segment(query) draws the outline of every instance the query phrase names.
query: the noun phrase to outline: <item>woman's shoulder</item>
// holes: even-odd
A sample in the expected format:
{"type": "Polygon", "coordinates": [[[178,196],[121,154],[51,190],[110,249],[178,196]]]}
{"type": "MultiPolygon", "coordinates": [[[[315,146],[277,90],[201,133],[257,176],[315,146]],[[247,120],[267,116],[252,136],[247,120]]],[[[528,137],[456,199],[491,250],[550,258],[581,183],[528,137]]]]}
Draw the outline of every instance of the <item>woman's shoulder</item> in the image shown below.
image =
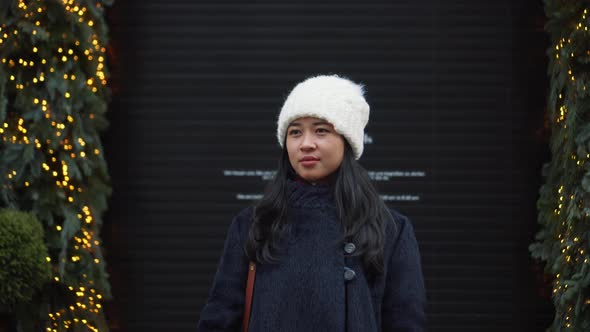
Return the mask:
{"type": "Polygon", "coordinates": [[[407,224],[411,224],[411,222],[408,216],[396,209],[388,206],[388,210],[391,216],[388,220],[387,226],[390,227],[404,228],[407,224]]]}
{"type": "Polygon", "coordinates": [[[254,211],[254,206],[252,205],[246,207],[241,209],[235,216],[235,219],[237,219],[241,222],[244,223],[252,219],[254,211]]]}
{"type": "Polygon", "coordinates": [[[248,206],[243,208],[236,214],[234,216],[229,229],[230,231],[237,232],[242,238],[247,233],[252,223],[253,219],[254,210],[254,206],[248,206]]]}
{"type": "Polygon", "coordinates": [[[412,222],[408,216],[393,208],[389,207],[388,209],[390,213],[391,217],[387,219],[386,225],[386,234],[388,239],[393,240],[393,243],[397,243],[401,239],[409,237],[414,237],[414,228],[412,222]]]}

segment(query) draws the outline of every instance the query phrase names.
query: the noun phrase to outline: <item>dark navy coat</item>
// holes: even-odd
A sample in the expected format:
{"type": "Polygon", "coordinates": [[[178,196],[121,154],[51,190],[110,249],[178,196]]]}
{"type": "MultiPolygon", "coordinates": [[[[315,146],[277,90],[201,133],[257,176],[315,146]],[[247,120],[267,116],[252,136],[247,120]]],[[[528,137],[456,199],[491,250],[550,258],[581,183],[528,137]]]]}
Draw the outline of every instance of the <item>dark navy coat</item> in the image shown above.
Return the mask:
{"type": "MultiPolygon", "coordinates": [[[[419,251],[412,224],[407,217],[391,209],[392,219],[388,221],[386,228],[385,259],[384,273],[370,283],[366,279],[360,257],[354,255],[354,246],[346,243],[336,243],[343,230],[336,216],[336,210],[331,187],[323,185],[314,185],[289,180],[289,220],[293,226],[286,245],[286,253],[279,264],[257,264],[249,332],[332,332],[423,331],[425,327],[425,312],[426,298],[419,251]]],[[[207,302],[201,312],[197,332],[222,331],[241,331],[245,298],[245,289],[248,271],[248,261],[243,249],[252,220],[253,207],[241,211],[233,220],[229,228],[222,255],[207,302]]]]}

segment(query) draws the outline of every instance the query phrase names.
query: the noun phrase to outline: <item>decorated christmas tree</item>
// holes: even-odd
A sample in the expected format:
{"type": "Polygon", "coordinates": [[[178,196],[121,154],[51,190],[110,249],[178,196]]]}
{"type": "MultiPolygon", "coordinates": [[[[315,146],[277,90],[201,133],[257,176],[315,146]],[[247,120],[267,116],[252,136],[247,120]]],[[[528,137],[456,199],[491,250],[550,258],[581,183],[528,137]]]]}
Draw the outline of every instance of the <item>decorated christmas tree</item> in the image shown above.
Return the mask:
{"type": "Polygon", "coordinates": [[[0,5],[0,173],[2,180],[0,191],[0,206],[33,212],[43,224],[49,256],[39,258],[52,263],[52,275],[43,291],[35,296],[32,302],[20,304],[16,313],[21,331],[108,331],[102,304],[111,294],[100,241],[101,217],[107,207],[107,199],[111,192],[110,180],[99,135],[108,125],[105,115],[109,94],[106,61],[107,28],[104,17],[104,8],[112,1],[80,0],[13,0],[0,5]]]}
{"type": "Polygon", "coordinates": [[[550,86],[548,93],[548,124],[551,134],[550,140],[551,160],[543,166],[544,183],[541,188],[538,203],[538,220],[541,226],[534,243],[529,246],[533,257],[541,259],[545,262],[545,271],[553,278],[552,297],[555,308],[555,317],[548,331],[590,331],[590,296],[589,289],[590,279],[589,260],[590,222],[590,108],[590,58],[589,3],[585,1],[573,1],[545,0],[545,11],[548,19],[546,29],[550,36],[551,44],[548,50],[550,86]]]}

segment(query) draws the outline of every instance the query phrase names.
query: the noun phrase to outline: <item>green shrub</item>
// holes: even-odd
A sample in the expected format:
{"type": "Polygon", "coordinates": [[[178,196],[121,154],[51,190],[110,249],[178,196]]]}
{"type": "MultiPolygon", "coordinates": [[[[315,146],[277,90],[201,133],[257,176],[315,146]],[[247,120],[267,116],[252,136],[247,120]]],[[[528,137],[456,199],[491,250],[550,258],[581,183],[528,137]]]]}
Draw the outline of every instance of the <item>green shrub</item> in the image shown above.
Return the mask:
{"type": "Polygon", "coordinates": [[[44,242],[42,226],[35,216],[31,213],[7,209],[0,209],[0,306],[11,311],[16,304],[30,301],[37,290],[51,280],[51,267],[47,259],[48,251],[44,242]]]}

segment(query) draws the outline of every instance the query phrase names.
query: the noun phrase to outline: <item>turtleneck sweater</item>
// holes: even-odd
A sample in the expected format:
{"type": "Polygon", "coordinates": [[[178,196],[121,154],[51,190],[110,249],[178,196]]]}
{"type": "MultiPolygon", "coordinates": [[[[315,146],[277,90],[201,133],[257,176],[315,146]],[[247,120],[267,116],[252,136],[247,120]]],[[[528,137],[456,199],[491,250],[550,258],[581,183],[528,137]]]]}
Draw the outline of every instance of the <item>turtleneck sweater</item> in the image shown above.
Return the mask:
{"type": "Polygon", "coordinates": [[[311,183],[297,177],[295,180],[287,179],[288,207],[304,208],[306,207],[311,208],[335,207],[333,191],[333,185],[328,182],[323,182],[311,183]]]}

